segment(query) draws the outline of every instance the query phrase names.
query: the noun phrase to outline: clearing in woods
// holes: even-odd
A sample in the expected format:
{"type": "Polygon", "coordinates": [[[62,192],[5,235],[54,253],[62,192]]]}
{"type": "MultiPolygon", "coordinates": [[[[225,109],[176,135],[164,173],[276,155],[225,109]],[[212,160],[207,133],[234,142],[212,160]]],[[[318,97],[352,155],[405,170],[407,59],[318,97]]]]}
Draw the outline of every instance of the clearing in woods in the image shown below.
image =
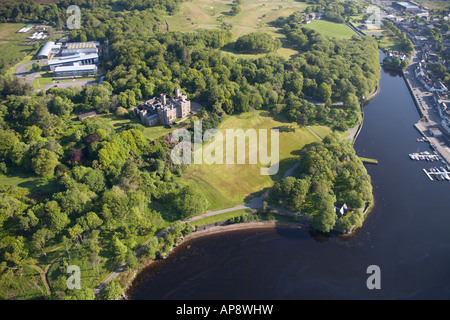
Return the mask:
{"type": "MultiPolygon", "coordinates": [[[[274,21],[281,16],[287,16],[297,11],[302,11],[308,4],[289,0],[284,1],[256,0],[245,0],[239,5],[241,12],[235,16],[230,15],[232,0],[194,0],[182,4],[180,10],[176,15],[166,17],[171,31],[191,31],[199,29],[211,29],[220,28],[223,23],[231,24],[234,41],[243,35],[253,32],[265,32],[282,41],[283,45],[277,52],[278,55],[289,58],[298,52],[284,45],[285,38],[283,34],[276,32],[276,28],[270,25],[274,21]]],[[[241,57],[255,58],[266,54],[254,55],[243,55],[234,53],[232,50],[226,49],[228,53],[241,57]]]]}

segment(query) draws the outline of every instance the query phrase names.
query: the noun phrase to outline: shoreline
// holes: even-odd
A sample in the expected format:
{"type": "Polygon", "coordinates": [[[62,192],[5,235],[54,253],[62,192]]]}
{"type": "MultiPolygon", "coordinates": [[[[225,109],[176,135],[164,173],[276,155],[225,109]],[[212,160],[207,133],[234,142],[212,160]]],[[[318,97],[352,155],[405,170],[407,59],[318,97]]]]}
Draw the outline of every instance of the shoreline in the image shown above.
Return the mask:
{"type": "Polygon", "coordinates": [[[149,267],[156,263],[160,262],[169,258],[173,251],[181,245],[185,244],[190,241],[213,235],[235,231],[250,230],[273,229],[277,227],[297,229],[303,229],[307,227],[304,223],[298,222],[289,222],[283,221],[272,220],[268,221],[259,221],[243,222],[225,225],[214,225],[201,230],[191,232],[191,233],[185,236],[178,242],[172,248],[162,259],[154,260],[155,259],[142,263],[138,270],[136,270],[131,278],[123,289],[123,294],[118,298],[122,300],[129,300],[128,294],[132,287],[134,282],[139,274],[149,267]]]}
{"type": "MultiPolygon", "coordinates": [[[[205,229],[194,231],[184,237],[172,247],[162,260],[166,259],[170,256],[174,249],[188,241],[215,234],[223,233],[241,230],[261,229],[266,228],[285,227],[302,229],[306,227],[305,222],[296,221],[289,222],[285,221],[272,220],[268,221],[244,222],[222,225],[216,225],[204,228],[205,229]]],[[[141,273],[144,269],[149,267],[160,260],[153,260],[155,259],[145,262],[136,270],[131,278],[123,289],[123,294],[118,298],[121,299],[128,300],[127,293],[132,286],[134,281],[139,273],[141,273]]],[[[362,121],[351,140],[353,146],[362,128],[364,121],[364,104],[368,102],[378,94],[380,90],[379,82],[374,89],[360,104],[362,115],[362,121]]],[[[364,223],[364,221],[372,210],[373,209],[375,200],[372,193],[372,202],[363,213],[364,218],[361,226],[359,227],[350,229],[347,233],[341,233],[341,236],[347,237],[351,237],[355,236],[364,223]]],[[[310,227],[310,222],[308,222],[308,227],[310,227]]]]}
{"type": "MultiPolygon", "coordinates": [[[[285,221],[272,220],[268,221],[261,221],[243,222],[230,224],[206,226],[204,229],[194,231],[184,237],[172,247],[170,251],[165,255],[163,259],[157,260],[152,260],[145,262],[136,270],[131,278],[123,289],[124,290],[123,294],[118,298],[128,300],[127,293],[131,288],[138,274],[155,263],[159,261],[167,259],[173,252],[175,248],[189,241],[212,235],[242,230],[263,229],[281,227],[303,229],[306,227],[310,228],[310,222],[300,221],[295,221],[289,222],[285,221]]],[[[361,102],[362,121],[354,135],[351,139],[353,146],[363,126],[364,118],[364,114],[363,105],[368,102],[379,93],[380,86],[377,84],[373,91],[361,102]]],[[[351,229],[347,232],[339,235],[347,238],[355,236],[362,225],[359,227],[351,229]]],[[[372,200],[370,204],[363,213],[364,219],[365,220],[374,207],[375,198],[372,195],[372,200]]]]}

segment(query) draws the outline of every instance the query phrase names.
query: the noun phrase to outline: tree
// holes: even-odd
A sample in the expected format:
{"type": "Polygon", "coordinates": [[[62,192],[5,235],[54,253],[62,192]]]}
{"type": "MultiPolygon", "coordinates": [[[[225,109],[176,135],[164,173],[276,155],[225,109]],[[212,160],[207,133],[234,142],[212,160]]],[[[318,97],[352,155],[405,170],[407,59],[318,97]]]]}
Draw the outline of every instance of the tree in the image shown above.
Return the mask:
{"type": "Polygon", "coordinates": [[[181,212],[181,217],[184,218],[198,214],[203,213],[208,209],[209,203],[205,196],[197,191],[195,187],[189,185],[184,187],[178,195],[173,201],[173,206],[175,211],[181,212]]]}
{"type": "Polygon", "coordinates": [[[122,173],[119,179],[118,185],[125,191],[130,190],[136,190],[139,188],[140,184],[141,177],[140,176],[140,172],[135,162],[131,161],[126,161],[122,169],[122,173]]]}
{"type": "Polygon", "coordinates": [[[26,128],[24,134],[24,138],[27,143],[30,143],[34,141],[41,141],[42,139],[41,134],[42,136],[42,131],[38,126],[34,125],[33,125],[26,128]]]}
{"type": "Polygon", "coordinates": [[[49,227],[50,229],[55,235],[59,233],[64,230],[65,227],[70,223],[70,219],[68,217],[67,213],[61,211],[61,210],[57,202],[53,200],[54,201],[50,201],[45,204],[45,211],[49,218],[49,227]]]}
{"type": "Polygon", "coordinates": [[[53,236],[52,232],[48,229],[44,228],[41,228],[34,233],[32,237],[31,244],[32,248],[36,250],[41,251],[45,255],[43,256],[47,256],[46,250],[45,250],[47,242],[48,242],[53,236]]]}
{"type": "Polygon", "coordinates": [[[86,217],[87,223],[90,229],[93,229],[98,227],[102,225],[103,222],[102,219],[100,219],[96,213],[91,211],[86,214],[86,217]]]}
{"type": "Polygon", "coordinates": [[[279,39],[272,38],[269,34],[260,32],[255,32],[241,36],[236,42],[235,45],[235,49],[238,51],[248,53],[263,53],[275,51],[281,47],[281,43],[279,39]]]}
{"type": "Polygon", "coordinates": [[[116,236],[114,236],[112,240],[112,246],[111,250],[115,260],[119,264],[124,262],[125,261],[128,249],[127,248],[120,239],[116,236]]]}
{"type": "Polygon", "coordinates": [[[152,238],[151,238],[147,245],[146,244],[145,251],[146,255],[151,259],[155,259],[157,250],[158,250],[158,238],[154,237],[152,238]]]}
{"type": "Polygon", "coordinates": [[[9,157],[11,152],[16,144],[20,141],[19,140],[13,131],[0,130],[0,142],[1,140],[0,149],[0,158],[4,159],[9,157]]]}
{"type": "Polygon", "coordinates": [[[106,178],[104,173],[102,170],[94,169],[95,170],[91,170],[83,177],[83,181],[89,188],[89,189],[98,194],[99,193],[103,192],[106,188],[106,178]]]}
{"type": "Polygon", "coordinates": [[[68,229],[69,234],[72,240],[76,240],[78,245],[80,245],[80,239],[82,232],[83,234],[83,229],[79,224],[75,224],[74,226],[68,229]]]}
{"type": "Polygon", "coordinates": [[[238,6],[232,6],[230,13],[233,16],[235,16],[241,12],[241,8],[238,6]]]}
{"type": "Polygon", "coordinates": [[[120,285],[116,279],[112,279],[107,285],[101,292],[99,296],[103,300],[116,300],[119,296],[123,294],[123,289],[120,285]]]}
{"type": "Polygon", "coordinates": [[[312,223],[312,227],[316,230],[323,232],[329,232],[334,226],[336,222],[337,217],[334,210],[334,204],[335,200],[331,195],[327,194],[313,194],[313,206],[316,212],[313,216],[312,223]]]}
{"type": "Polygon", "coordinates": [[[320,84],[318,90],[318,96],[322,101],[326,102],[330,99],[332,95],[332,91],[330,86],[326,83],[324,82],[320,84]]]}
{"type": "Polygon", "coordinates": [[[53,175],[55,167],[59,163],[57,155],[53,152],[46,149],[40,149],[36,157],[37,158],[32,159],[32,166],[35,173],[41,176],[53,175]]]}
{"type": "Polygon", "coordinates": [[[67,159],[67,161],[69,165],[84,164],[86,161],[87,160],[83,150],[79,149],[72,149],[69,153],[67,159]]]}

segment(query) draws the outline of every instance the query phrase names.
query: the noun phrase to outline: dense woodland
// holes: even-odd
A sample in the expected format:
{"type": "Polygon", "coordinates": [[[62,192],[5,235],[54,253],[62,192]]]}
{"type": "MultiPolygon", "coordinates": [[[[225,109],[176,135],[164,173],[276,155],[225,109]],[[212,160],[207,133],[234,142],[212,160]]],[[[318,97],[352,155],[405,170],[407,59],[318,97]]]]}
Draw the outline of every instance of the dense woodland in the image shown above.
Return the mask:
{"type": "MultiPolygon", "coordinates": [[[[278,19],[275,24],[298,54],[290,60],[271,54],[255,59],[238,59],[219,50],[233,40],[230,30],[213,30],[184,33],[161,31],[159,27],[164,11],[174,12],[179,2],[171,1],[114,1],[115,10],[110,10],[111,1],[96,1],[96,8],[83,15],[82,30],[70,30],[71,41],[108,40],[111,61],[102,56],[101,67],[107,72],[101,85],[82,89],[68,88],[53,88],[45,92],[35,93],[30,86],[15,78],[2,76],[0,83],[1,102],[0,107],[0,169],[3,174],[34,174],[38,191],[28,193],[25,188],[0,186],[0,298],[29,298],[26,293],[34,290],[34,297],[43,297],[45,293],[39,293],[38,276],[19,282],[20,275],[30,270],[28,266],[47,259],[52,253],[50,249],[64,246],[65,252],[58,268],[51,273],[52,299],[93,299],[92,288],[74,292],[66,289],[64,267],[74,261],[87,264],[86,269],[106,272],[127,260],[130,269],[137,265],[137,257],[133,254],[139,242],[169,225],[174,227],[160,242],[148,244],[146,256],[151,258],[170,249],[177,237],[191,231],[188,225],[180,225],[180,219],[205,212],[208,207],[207,199],[193,187],[183,183],[182,176],[187,167],[171,163],[169,156],[173,143],[165,138],[150,141],[143,135],[143,127],[136,123],[117,129],[102,117],[80,120],[73,119],[79,113],[94,110],[100,113],[116,113],[129,118],[136,117],[130,109],[140,101],[162,93],[172,95],[176,87],[180,87],[192,99],[203,104],[207,110],[202,115],[207,126],[216,127],[224,114],[237,114],[254,109],[262,109],[300,125],[323,124],[344,131],[361,121],[360,98],[369,94],[377,84],[380,71],[377,44],[373,39],[355,36],[349,40],[331,40],[296,23],[300,13],[278,19]]],[[[301,186],[303,194],[287,196],[282,205],[298,211],[302,196],[317,211],[323,207],[323,217],[327,220],[332,200],[341,199],[358,208],[369,198],[369,181],[361,163],[357,162],[350,145],[340,145],[333,137],[323,143],[311,146],[305,151],[302,171],[305,175],[296,180],[301,186]],[[318,168],[312,165],[315,160],[325,164],[318,168]]],[[[20,5],[10,4],[0,8],[0,18],[4,21],[52,21],[57,25],[67,1],[49,5],[38,5],[23,0],[20,5]]],[[[298,183],[288,179],[277,185],[271,195],[272,200],[286,195],[285,183],[298,183]]],[[[121,289],[113,281],[101,296],[106,299],[116,298],[121,289]]],[[[317,213],[313,227],[327,232],[333,224],[324,223],[317,213]]],[[[343,227],[361,218],[357,212],[341,223],[343,227]]],[[[91,10],[90,1],[69,1],[91,10]]]]}
{"type": "Polygon", "coordinates": [[[356,155],[352,145],[346,141],[342,141],[338,137],[330,135],[326,137],[322,143],[314,143],[307,146],[302,150],[301,163],[295,177],[288,177],[276,183],[269,193],[269,204],[282,207],[303,214],[312,216],[312,225],[314,229],[324,232],[328,232],[335,228],[343,232],[355,227],[361,227],[364,209],[373,202],[370,178],[360,160],[356,155]],[[338,218],[335,212],[335,203],[345,204],[352,209],[345,215],[338,218]]]}

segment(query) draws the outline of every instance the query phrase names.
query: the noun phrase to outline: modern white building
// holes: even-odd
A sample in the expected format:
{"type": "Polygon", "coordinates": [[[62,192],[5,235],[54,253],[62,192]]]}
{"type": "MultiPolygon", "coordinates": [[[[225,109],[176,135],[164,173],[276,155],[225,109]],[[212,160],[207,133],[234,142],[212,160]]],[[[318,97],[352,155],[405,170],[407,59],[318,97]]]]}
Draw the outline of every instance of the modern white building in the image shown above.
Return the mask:
{"type": "Polygon", "coordinates": [[[61,44],[60,43],[56,44],[55,42],[51,41],[47,42],[46,42],[37,55],[38,58],[45,58],[47,59],[54,54],[60,50],[61,46],[61,44]]]}
{"type": "Polygon", "coordinates": [[[83,65],[88,65],[95,64],[99,63],[98,54],[94,53],[95,54],[88,54],[78,53],[80,54],[72,55],[73,56],[60,57],[56,59],[48,60],[48,65],[51,71],[54,71],[56,67],[68,66],[83,65]]]}
{"type": "Polygon", "coordinates": [[[97,74],[97,66],[95,65],[75,65],[71,66],[64,66],[56,67],[54,70],[54,77],[63,77],[80,76],[84,76],[93,75],[97,74]]]}

